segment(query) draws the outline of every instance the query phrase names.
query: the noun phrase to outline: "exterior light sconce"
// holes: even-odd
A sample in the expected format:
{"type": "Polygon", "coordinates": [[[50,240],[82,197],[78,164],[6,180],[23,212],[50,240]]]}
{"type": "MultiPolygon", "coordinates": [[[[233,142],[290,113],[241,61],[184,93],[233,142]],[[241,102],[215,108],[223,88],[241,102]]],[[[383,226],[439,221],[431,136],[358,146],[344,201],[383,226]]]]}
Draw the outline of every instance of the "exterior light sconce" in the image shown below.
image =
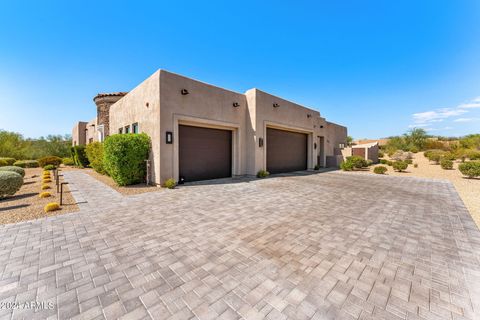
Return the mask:
{"type": "Polygon", "coordinates": [[[263,147],[264,143],[264,141],[262,137],[260,137],[259,140],[259,147],[263,147]]]}
{"type": "Polygon", "coordinates": [[[317,143],[314,143],[314,149],[317,149],[317,143]]]}
{"type": "Polygon", "coordinates": [[[277,103],[273,103],[273,107],[275,108],[279,108],[277,107],[281,106],[277,103]]]}
{"type": "Polygon", "coordinates": [[[189,93],[190,92],[186,89],[181,89],[181,94],[184,95],[188,95],[189,93]]]}
{"type": "Polygon", "coordinates": [[[236,108],[240,106],[241,105],[237,102],[233,102],[233,104],[232,104],[234,108],[236,108]]]}
{"type": "Polygon", "coordinates": [[[172,144],[173,142],[173,136],[172,132],[168,131],[166,133],[166,143],[168,144],[172,144]]]}
{"type": "Polygon", "coordinates": [[[145,106],[148,108],[149,106],[149,102],[146,102],[145,106]]]}
{"type": "Polygon", "coordinates": [[[323,128],[325,126],[321,125],[320,124],[320,128],[323,128]]]}

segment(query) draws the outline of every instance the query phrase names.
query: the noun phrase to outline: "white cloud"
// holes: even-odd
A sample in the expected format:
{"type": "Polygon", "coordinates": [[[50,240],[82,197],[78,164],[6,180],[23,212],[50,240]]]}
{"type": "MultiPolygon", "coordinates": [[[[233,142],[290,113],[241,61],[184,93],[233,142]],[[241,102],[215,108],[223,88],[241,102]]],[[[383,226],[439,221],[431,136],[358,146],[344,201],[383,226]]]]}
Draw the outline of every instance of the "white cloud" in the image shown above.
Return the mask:
{"type": "Polygon", "coordinates": [[[480,118],[458,118],[452,121],[456,122],[470,122],[480,120],[480,118]]]}
{"type": "Polygon", "coordinates": [[[463,109],[480,108],[480,97],[478,97],[466,103],[460,105],[457,107],[463,109]]]}
{"type": "Polygon", "coordinates": [[[444,108],[440,109],[418,113],[412,114],[415,124],[425,124],[435,122],[440,122],[448,118],[461,115],[468,112],[468,111],[462,109],[456,108],[444,108]]]}

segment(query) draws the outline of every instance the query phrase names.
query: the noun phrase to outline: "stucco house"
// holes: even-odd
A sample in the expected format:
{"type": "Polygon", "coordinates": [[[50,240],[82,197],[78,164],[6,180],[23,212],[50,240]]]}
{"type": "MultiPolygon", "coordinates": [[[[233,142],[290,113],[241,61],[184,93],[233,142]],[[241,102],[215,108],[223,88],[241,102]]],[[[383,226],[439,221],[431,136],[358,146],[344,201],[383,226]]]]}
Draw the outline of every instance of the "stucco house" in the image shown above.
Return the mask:
{"type": "Polygon", "coordinates": [[[147,79],[131,91],[97,95],[94,100],[97,106],[97,117],[89,122],[78,122],[72,130],[73,145],[79,145],[99,141],[112,134],[137,133],[144,132],[150,136],[152,143],[150,157],[150,181],[159,184],[172,177],[178,181],[192,181],[246,175],[254,175],[260,170],[267,170],[272,173],[277,173],[311,169],[317,166],[324,167],[328,163],[338,165],[338,155],[341,159],[341,148],[346,144],[347,128],[327,121],[318,112],[254,88],[241,94],[159,69],[147,79]]]}

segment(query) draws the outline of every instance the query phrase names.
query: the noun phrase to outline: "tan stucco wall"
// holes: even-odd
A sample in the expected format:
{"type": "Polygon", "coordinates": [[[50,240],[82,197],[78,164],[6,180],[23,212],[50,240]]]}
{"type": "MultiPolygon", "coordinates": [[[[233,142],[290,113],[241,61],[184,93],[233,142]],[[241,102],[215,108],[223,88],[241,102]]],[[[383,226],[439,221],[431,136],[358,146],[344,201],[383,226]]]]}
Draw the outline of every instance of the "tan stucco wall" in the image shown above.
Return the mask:
{"type": "Polygon", "coordinates": [[[91,140],[93,142],[98,141],[97,126],[97,119],[95,116],[95,118],[89,121],[86,126],[86,142],[84,143],[88,144],[91,140]]]}
{"type": "Polygon", "coordinates": [[[80,122],[76,123],[72,130],[72,146],[85,145],[86,143],[86,139],[85,141],[86,135],[85,131],[87,123],[88,122],[80,122]]]}
{"type": "Polygon", "coordinates": [[[161,176],[161,182],[171,177],[178,179],[178,124],[191,124],[199,126],[216,127],[233,131],[233,175],[240,175],[245,173],[246,163],[245,141],[246,133],[246,123],[247,105],[245,95],[217,87],[198,81],[162,70],[160,74],[160,112],[161,176]],[[173,144],[166,144],[166,131],[173,132],[173,144]],[[187,89],[190,94],[184,95],[180,93],[182,89],[187,89]],[[233,107],[234,102],[240,103],[238,107],[233,107]]]}
{"type": "Polygon", "coordinates": [[[132,126],[135,122],[139,124],[139,133],[146,133],[151,139],[151,153],[149,158],[151,162],[151,174],[152,182],[160,183],[159,175],[160,171],[160,129],[159,125],[160,117],[160,71],[157,71],[134,89],[114,104],[110,106],[109,116],[110,128],[110,135],[118,134],[119,128],[123,128],[128,125],[132,126]]]}
{"type": "Polygon", "coordinates": [[[163,70],[159,70],[110,107],[110,134],[117,134],[119,128],[138,123],[140,132],[144,132],[150,136],[152,141],[152,151],[150,157],[152,164],[152,181],[159,184],[170,178],[178,179],[178,128],[180,124],[186,124],[232,130],[233,175],[255,175],[260,169],[266,169],[266,149],[268,145],[266,138],[266,128],[271,127],[300,132],[308,133],[308,169],[315,166],[320,155],[321,137],[324,145],[323,160],[327,156],[339,153],[338,146],[346,141],[347,131],[345,127],[328,122],[316,111],[256,89],[252,89],[243,94],[224,89],[163,70]],[[166,144],[166,132],[173,132],[173,144],[166,144]],[[264,140],[264,147],[259,147],[258,140],[261,136],[264,140]],[[189,94],[181,95],[181,89],[187,89],[189,94]],[[238,103],[239,107],[233,107],[233,103],[238,103]],[[278,104],[278,108],[273,107],[274,102],[278,104]]]}

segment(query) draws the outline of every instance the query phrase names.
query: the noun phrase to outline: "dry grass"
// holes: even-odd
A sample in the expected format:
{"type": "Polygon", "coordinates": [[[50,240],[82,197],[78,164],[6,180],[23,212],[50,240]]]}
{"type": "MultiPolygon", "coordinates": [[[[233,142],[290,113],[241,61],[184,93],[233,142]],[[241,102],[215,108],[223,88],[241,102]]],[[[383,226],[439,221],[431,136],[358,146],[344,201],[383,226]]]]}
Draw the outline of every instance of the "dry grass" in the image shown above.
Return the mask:
{"type": "MultiPolygon", "coordinates": [[[[445,170],[440,167],[440,165],[436,165],[423,156],[423,153],[418,153],[414,155],[413,164],[418,163],[418,168],[414,168],[414,165],[409,165],[406,172],[395,172],[391,166],[383,165],[388,167],[387,175],[400,176],[411,176],[427,178],[448,180],[452,182],[476,224],[480,227],[480,179],[465,179],[458,169],[459,161],[454,162],[454,169],[450,170],[445,170]]],[[[373,173],[373,168],[378,165],[370,167],[370,173],[373,173]]]]}
{"type": "Polygon", "coordinates": [[[60,210],[44,213],[44,207],[47,203],[60,201],[59,196],[56,192],[55,182],[47,183],[52,187],[46,191],[51,192],[52,196],[45,198],[39,198],[39,193],[43,191],[41,190],[42,182],[42,168],[25,168],[24,184],[18,192],[13,196],[0,200],[0,224],[14,223],[34,219],[77,211],[78,207],[75,203],[75,201],[71,195],[67,185],[64,189],[63,205],[60,210]]]}
{"type": "Polygon", "coordinates": [[[81,172],[88,174],[92,177],[107,185],[117,191],[123,195],[132,195],[144,193],[149,192],[154,192],[162,190],[162,188],[155,186],[147,185],[144,183],[135,185],[127,186],[119,186],[115,183],[111,177],[104,175],[98,173],[92,169],[88,168],[86,169],[70,168],[62,168],[63,171],[72,170],[81,170],[81,172]]]}

